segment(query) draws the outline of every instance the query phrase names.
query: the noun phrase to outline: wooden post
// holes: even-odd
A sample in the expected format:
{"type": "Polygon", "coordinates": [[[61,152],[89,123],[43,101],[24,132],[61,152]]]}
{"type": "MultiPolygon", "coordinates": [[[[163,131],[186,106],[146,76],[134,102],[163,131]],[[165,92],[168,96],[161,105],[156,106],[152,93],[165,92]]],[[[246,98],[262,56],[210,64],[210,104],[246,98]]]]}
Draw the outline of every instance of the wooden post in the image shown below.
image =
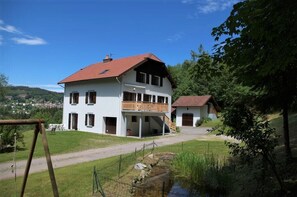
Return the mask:
{"type": "Polygon", "coordinates": [[[26,166],[23,180],[21,192],[20,196],[24,196],[24,193],[25,189],[28,176],[29,170],[30,170],[30,166],[32,161],[34,151],[37,139],[37,138],[39,131],[39,127],[36,123],[36,126],[34,132],[33,139],[30,151],[28,160],[26,166]]]}
{"type": "Polygon", "coordinates": [[[32,144],[31,147],[29,154],[28,160],[26,166],[23,180],[21,192],[20,197],[24,196],[25,189],[29,172],[36,144],[37,138],[39,132],[42,136],[42,140],[43,144],[49,172],[50,178],[51,180],[54,197],[58,197],[59,195],[57,186],[55,178],[49,150],[45,131],[44,124],[45,121],[40,119],[24,119],[22,120],[0,120],[0,125],[29,125],[34,123],[35,127],[32,144]]]}
{"type": "Polygon", "coordinates": [[[142,114],[139,119],[139,138],[142,138],[142,114]]]}
{"type": "Polygon", "coordinates": [[[59,196],[58,189],[55,178],[53,167],[52,163],[48,146],[48,144],[46,136],[45,128],[43,123],[40,123],[39,125],[40,131],[42,135],[42,140],[44,149],[47,162],[49,173],[50,178],[52,186],[54,196],[57,197],[59,196]]]}
{"type": "Polygon", "coordinates": [[[121,168],[122,159],[122,155],[120,155],[119,164],[118,177],[119,178],[120,178],[121,168]]]}
{"type": "Polygon", "coordinates": [[[163,137],[165,134],[165,115],[163,115],[163,119],[162,132],[163,137]]]}

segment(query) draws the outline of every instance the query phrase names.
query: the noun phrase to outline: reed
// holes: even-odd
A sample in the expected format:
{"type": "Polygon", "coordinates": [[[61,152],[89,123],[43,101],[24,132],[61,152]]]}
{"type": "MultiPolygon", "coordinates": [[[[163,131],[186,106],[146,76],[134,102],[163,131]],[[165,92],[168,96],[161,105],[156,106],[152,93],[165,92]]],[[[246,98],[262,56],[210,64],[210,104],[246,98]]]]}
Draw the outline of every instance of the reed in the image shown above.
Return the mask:
{"type": "Polygon", "coordinates": [[[209,193],[216,193],[225,194],[230,188],[230,179],[228,174],[224,168],[224,161],[216,157],[212,154],[203,154],[201,155],[190,152],[182,152],[176,156],[172,163],[173,171],[177,180],[182,182],[184,186],[186,182],[186,187],[197,190],[209,193]]]}

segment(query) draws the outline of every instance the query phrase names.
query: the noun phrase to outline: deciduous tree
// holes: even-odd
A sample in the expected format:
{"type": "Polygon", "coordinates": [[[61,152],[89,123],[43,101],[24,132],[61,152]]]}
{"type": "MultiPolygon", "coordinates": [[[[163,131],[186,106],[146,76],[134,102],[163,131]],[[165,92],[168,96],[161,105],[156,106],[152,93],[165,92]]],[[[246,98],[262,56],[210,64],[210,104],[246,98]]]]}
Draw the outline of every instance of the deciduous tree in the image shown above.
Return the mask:
{"type": "Polygon", "coordinates": [[[258,96],[255,103],[258,107],[264,111],[271,109],[281,109],[283,117],[284,137],[286,155],[290,158],[291,154],[288,121],[288,111],[291,104],[292,104],[297,93],[297,1],[293,0],[246,0],[235,4],[229,17],[219,26],[213,29],[212,34],[220,43],[215,46],[217,58],[227,64],[234,74],[244,85],[248,85],[258,92],[258,96]]]}

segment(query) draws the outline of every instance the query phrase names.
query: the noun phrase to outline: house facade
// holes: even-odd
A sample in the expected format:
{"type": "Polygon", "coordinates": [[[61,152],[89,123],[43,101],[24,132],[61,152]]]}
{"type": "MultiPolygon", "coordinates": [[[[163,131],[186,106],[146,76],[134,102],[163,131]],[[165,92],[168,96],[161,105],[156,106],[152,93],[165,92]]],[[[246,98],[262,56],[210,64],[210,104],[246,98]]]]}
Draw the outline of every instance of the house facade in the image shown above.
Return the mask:
{"type": "Polygon", "coordinates": [[[189,126],[194,127],[196,126],[196,122],[203,119],[204,118],[217,119],[217,113],[220,109],[215,100],[213,97],[209,95],[204,95],[206,96],[182,96],[177,99],[172,105],[172,106],[175,110],[176,120],[176,126],[189,126]]]}
{"type": "Polygon", "coordinates": [[[107,56],[102,62],[90,65],[82,69],[59,82],[59,84],[64,84],[64,97],[63,120],[64,127],[69,130],[77,130],[105,134],[111,134],[119,136],[141,136],[162,133],[170,131],[171,103],[172,88],[174,84],[170,76],[164,63],[153,54],[144,54],[115,60],[107,56]]]}

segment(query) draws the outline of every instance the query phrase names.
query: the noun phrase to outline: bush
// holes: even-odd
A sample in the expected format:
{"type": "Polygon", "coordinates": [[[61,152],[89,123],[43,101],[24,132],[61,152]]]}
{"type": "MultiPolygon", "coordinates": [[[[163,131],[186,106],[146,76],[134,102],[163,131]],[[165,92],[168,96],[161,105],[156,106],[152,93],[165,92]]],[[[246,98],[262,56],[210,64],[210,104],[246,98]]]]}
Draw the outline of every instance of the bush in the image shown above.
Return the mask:
{"type": "MultiPolygon", "coordinates": [[[[0,129],[0,152],[8,152],[13,150],[14,142],[14,135],[16,132],[16,138],[17,142],[21,142],[23,146],[25,145],[24,142],[24,138],[23,134],[19,131],[19,127],[17,126],[1,126],[0,129]]],[[[17,148],[19,148],[18,145],[17,148]]]]}
{"type": "Polygon", "coordinates": [[[204,123],[211,121],[211,119],[207,117],[208,118],[202,118],[196,121],[195,126],[198,127],[202,125],[204,123]]]}

